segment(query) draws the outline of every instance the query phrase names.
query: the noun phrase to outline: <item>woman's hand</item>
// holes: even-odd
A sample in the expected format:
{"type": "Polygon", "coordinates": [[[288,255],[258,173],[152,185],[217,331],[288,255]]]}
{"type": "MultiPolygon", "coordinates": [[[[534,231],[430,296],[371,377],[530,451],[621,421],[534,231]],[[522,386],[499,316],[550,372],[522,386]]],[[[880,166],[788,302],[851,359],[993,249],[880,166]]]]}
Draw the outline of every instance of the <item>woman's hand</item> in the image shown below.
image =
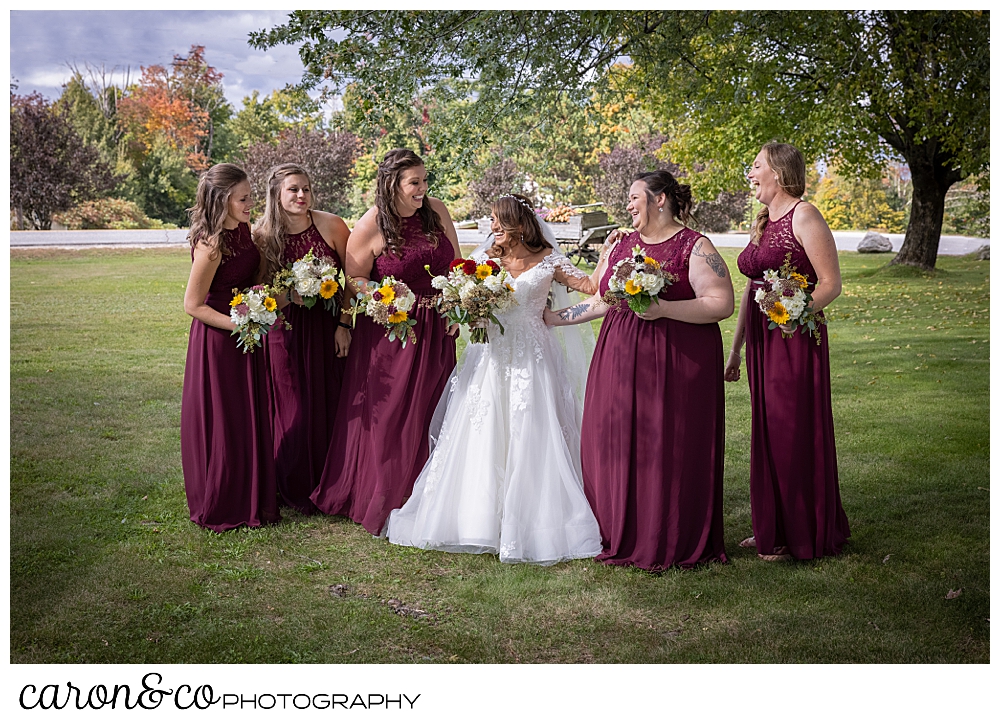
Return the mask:
{"type": "Polygon", "coordinates": [[[734,382],[740,379],[741,354],[733,349],[730,353],[724,372],[724,380],[728,382],[734,382]]]}
{"type": "Polygon", "coordinates": [[[778,327],[784,335],[789,335],[793,334],[795,330],[795,326],[788,324],[784,324],[782,325],[778,325],[778,327]]]}
{"type": "Polygon", "coordinates": [[[301,296],[295,289],[290,289],[288,293],[290,301],[300,306],[304,304],[303,298],[301,296]]]}
{"type": "Polygon", "coordinates": [[[454,323],[448,326],[447,335],[451,337],[457,337],[461,330],[461,326],[457,323],[454,323]]]}
{"type": "Polygon", "coordinates": [[[336,356],[342,358],[348,355],[352,339],[352,331],[344,327],[338,326],[334,339],[336,356]]]}
{"type": "Polygon", "coordinates": [[[667,304],[664,300],[654,299],[645,312],[636,316],[647,321],[654,321],[658,319],[667,317],[667,304]]]}
{"type": "Polygon", "coordinates": [[[552,326],[556,325],[559,320],[559,315],[555,311],[548,307],[543,308],[543,320],[547,326],[552,326]]]}

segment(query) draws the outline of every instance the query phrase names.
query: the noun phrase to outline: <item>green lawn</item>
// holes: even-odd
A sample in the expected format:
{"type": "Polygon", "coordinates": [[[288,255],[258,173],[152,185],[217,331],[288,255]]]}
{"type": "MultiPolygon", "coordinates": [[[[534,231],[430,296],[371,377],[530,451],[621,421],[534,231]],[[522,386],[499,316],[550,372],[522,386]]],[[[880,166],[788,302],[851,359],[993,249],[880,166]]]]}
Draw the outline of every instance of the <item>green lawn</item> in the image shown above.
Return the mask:
{"type": "MultiPolygon", "coordinates": [[[[989,262],[942,257],[935,275],[877,268],[889,258],[841,253],[846,293],[830,307],[834,407],[843,502],[854,534],[842,557],[812,562],[767,565],[735,544],[749,533],[749,398],[745,380],[727,387],[726,544],[732,563],[657,575],[580,561],[545,568],[501,564],[493,557],[421,551],[393,546],[343,518],[303,517],[287,509],[281,526],[213,534],[189,523],[179,456],[179,411],[188,326],[181,301],[189,267],[187,250],[11,251],[10,445],[11,663],[663,662],[868,662],[872,663],[989,662],[989,262]]],[[[736,249],[721,252],[734,271],[736,249]]],[[[730,340],[735,316],[722,325],[730,340]]]]}

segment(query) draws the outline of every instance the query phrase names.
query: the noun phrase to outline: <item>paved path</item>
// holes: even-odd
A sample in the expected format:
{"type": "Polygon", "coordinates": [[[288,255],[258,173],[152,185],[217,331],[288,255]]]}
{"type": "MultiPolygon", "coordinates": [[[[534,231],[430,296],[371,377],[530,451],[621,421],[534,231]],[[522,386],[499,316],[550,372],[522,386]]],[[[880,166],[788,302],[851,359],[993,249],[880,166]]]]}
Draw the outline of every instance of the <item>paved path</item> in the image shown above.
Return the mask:
{"type": "MultiPolygon", "coordinates": [[[[9,236],[10,248],[134,248],[177,247],[187,246],[186,229],[170,230],[140,230],[34,231],[10,231],[9,236]]],[[[942,236],[939,248],[939,255],[962,255],[974,252],[981,246],[991,244],[989,239],[958,236],[942,236]]],[[[730,232],[721,234],[711,234],[710,237],[718,247],[744,247],[749,240],[746,232],[730,232]]],[[[835,231],[834,235],[838,250],[855,251],[865,232],[835,231]]],[[[475,230],[458,229],[460,245],[476,246],[484,240],[486,236],[475,230]]],[[[894,251],[898,251],[903,241],[903,234],[888,234],[894,251]]]]}

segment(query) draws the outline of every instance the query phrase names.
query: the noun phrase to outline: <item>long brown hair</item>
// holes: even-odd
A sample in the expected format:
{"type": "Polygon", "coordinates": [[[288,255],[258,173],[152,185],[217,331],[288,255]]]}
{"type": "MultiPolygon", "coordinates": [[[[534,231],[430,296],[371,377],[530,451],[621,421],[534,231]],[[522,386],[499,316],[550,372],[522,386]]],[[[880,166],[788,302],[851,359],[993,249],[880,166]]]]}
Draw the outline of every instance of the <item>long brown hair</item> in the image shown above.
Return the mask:
{"type": "Polygon", "coordinates": [[[672,174],[668,171],[661,169],[656,171],[639,173],[634,177],[633,181],[643,181],[647,188],[647,198],[650,204],[655,204],[655,197],[662,193],[666,194],[666,202],[673,217],[685,225],[691,219],[692,197],[690,185],[686,184],[680,184],[672,174]]]}
{"type": "MultiPolygon", "coordinates": [[[[416,153],[408,149],[393,149],[386,153],[377,170],[375,204],[377,212],[377,224],[384,241],[386,251],[397,257],[404,243],[402,233],[402,220],[395,207],[395,201],[399,191],[400,180],[404,170],[425,165],[422,160],[416,153]]],[[[438,241],[437,232],[444,232],[444,227],[438,214],[430,205],[426,193],[421,207],[417,212],[421,220],[422,229],[432,246],[436,248],[438,241]]]]}
{"type": "MultiPolygon", "coordinates": [[[[779,187],[794,198],[800,198],[805,194],[806,176],[806,171],[804,158],[800,151],[793,145],[775,142],[771,142],[761,147],[768,165],[776,176],[779,187]]],[[[751,243],[758,244],[768,221],[769,209],[765,205],[757,214],[751,234],[751,243]]]]}
{"type": "MultiPolygon", "coordinates": [[[[312,189],[311,179],[305,169],[296,163],[282,163],[271,168],[267,175],[265,208],[262,216],[255,225],[253,232],[254,241],[264,259],[264,279],[271,279],[282,266],[282,257],[287,234],[285,213],[281,206],[280,196],[283,183],[288,176],[299,175],[304,176],[312,189]]],[[[310,193],[310,209],[315,202],[315,197],[310,193]]]]}
{"type": "Polygon", "coordinates": [[[221,253],[224,257],[231,254],[225,243],[224,224],[228,215],[228,205],[234,188],[243,181],[249,181],[246,172],[238,166],[228,163],[221,163],[213,166],[203,173],[198,182],[195,205],[187,210],[190,218],[190,225],[187,238],[193,250],[200,242],[210,248],[212,258],[221,253]]]}
{"type": "MultiPolygon", "coordinates": [[[[520,235],[520,243],[531,252],[535,253],[546,248],[551,248],[551,244],[545,239],[536,215],[533,210],[530,201],[525,197],[519,194],[506,194],[499,197],[491,206],[491,213],[508,238],[515,232],[520,235]]],[[[510,251],[510,247],[494,243],[488,251],[488,255],[498,258],[504,258],[510,251]]]]}

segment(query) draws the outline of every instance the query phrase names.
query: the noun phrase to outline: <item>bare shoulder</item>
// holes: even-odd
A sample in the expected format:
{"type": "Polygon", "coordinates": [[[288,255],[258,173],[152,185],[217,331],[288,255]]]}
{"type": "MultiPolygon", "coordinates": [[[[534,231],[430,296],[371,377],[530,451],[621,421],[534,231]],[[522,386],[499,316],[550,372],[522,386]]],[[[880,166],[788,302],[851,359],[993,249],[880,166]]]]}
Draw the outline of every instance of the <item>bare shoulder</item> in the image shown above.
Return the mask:
{"type": "Polygon", "coordinates": [[[372,207],[361,217],[355,225],[351,233],[351,237],[364,238],[372,238],[379,235],[379,231],[377,221],[377,207],[372,207]]]}
{"type": "Polygon", "coordinates": [[[342,218],[334,214],[322,211],[314,210],[312,213],[314,223],[321,234],[326,239],[333,240],[339,238],[346,238],[350,231],[342,218]]]}
{"type": "Polygon", "coordinates": [[[792,228],[795,235],[800,241],[813,240],[818,237],[828,237],[831,242],[833,237],[827,223],[819,210],[809,202],[802,202],[796,208],[792,218],[792,228]]]}
{"type": "Polygon", "coordinates": [[[436,198],[427,196],[427,200],[433,210],[439,214],[442,218],[446,218],[450,219],[450,214],[445,204],[440,200],[436,198]]]}

